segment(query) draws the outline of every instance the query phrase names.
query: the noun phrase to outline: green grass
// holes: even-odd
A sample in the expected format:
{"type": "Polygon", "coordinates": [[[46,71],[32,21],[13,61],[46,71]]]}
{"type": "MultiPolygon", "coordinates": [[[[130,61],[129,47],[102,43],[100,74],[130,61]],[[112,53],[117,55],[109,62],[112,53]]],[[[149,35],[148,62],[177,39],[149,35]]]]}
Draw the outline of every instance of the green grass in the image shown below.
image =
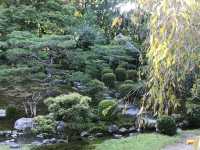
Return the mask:
{"type": "MultiPolygon", "coordinates": [[[[1,145],[0,148],[0,150],[10,150],[9,146],[5,145],[1,145]]],[[[26,145],[22,146],[23,147],[19,150],[30,150],[31,149],[30,146],[26,145]]]]}
{"type": "Polygon", "coordinates": [[[175,143],[179,138],[179,136],[177,136],[171,137],[158,134],[142,134],[135,137],[131,137],[118,140],[116,139],[108,140],[104,142],[103,143],[96,146],[95,150],[159,150],[165,146],[171,144],[175,143]]]}

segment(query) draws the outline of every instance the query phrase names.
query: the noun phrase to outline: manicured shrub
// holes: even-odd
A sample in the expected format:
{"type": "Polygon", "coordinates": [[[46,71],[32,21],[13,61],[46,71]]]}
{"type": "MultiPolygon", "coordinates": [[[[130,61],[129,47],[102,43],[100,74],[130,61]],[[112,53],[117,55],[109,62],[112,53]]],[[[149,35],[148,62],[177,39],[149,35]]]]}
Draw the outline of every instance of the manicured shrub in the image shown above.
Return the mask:
{"type": "Polygon", "coordinates": [[[102,75],[106,74],[107,73],[113,73],[113,70],[109,68],[104,69],[102,71],[102,75]]]}
{"type": "Polygon", "coordinates": [[[77,47],[83,48],[85,49],[90,47],[90,46],[94,45],[95,39],[95,34],[92,30],[91,28],[87,27],[86,27],[82,29],[79,35],[77,45],[79,46],[77,47]]]}
{"type": "Polygon", "coordinates": [[[102,77],[102,81],[104,82],[106,86],[110,87],[114,87],[115,86],[116,76],[112,73],[105,73],[102,77]]]}
{"type": "Polygon", "coordinates": [[[100,118],[103,120],[107,121],[111,121],[116,118],[115,110],[117,107],[117,105],[116,100],[103,100],[99,103],[98,108],[98,110],[100,118]]]}
{"type": "Polygon", "coordinates": [[[136,70],[128,70],[127,73],[128,79],[131,80],[136,81],[138,77],[137,72],[136,70]]]}
{"type": "Polygon", "coordinates": [[[55,134],[56,132],[56,121],[52,118],[48,116],[38,116],[34,118],[35,126],[36,127],[32,129],[33,133],[38,134],[42,133],[43,134],[46,136],[55,134]]]}
{"type": "Polygon", "coordinates": [[[18,114],[17,111],[16,107],[14,106],[8,106],[6,110],[6,116],[8,119],[15,120],[16,119],[18,114]]]}
{"type": "Polygon", "coordinates": [[[134,87],[134,84],[122,84],[119,88],[119,92],[121,97],[123,97],[127,95],[134,87]]]}
{"type": "Polygon", "coordinates": [[[117,68],[115,71],[116,77],[118,81],[125,81],[127,78],[127,73],[126,69],[122,68],[117,68]]]}
{"type": "Polygon", "coordinates": [[[98,102],[99,99],[103,97],[102,96],[105,86],[104,83],[100,81],[95,79],[95,80],[90,81],[87,85],[87,93],[92,99],[94,103],[98,102]]]}
{"type": "Polygon", "coordinates": [[[157,122],[157,126],[160,133],[164,134],[169,135],[171,136],[176,134],[176,125],[175,120],[171,117],[167,116],[163,116],[159,118],[157,122]]]}
{"type": "Polygon", "coordinates": [[[67,95],[62,95],[55,97],[51,97],[43,101],[47,105],[49,112],[53,113],[55,121],[56,120],[62,120],[66,123],[66,127],[67,129],[72,131],[79,132],[88,128],[91,122],[91,116],[92,114],[91,109],[89,105],[89,103],[91,100],[91,98],[86,96],[81,95],[78,93],[71,93],[67,95]]]}

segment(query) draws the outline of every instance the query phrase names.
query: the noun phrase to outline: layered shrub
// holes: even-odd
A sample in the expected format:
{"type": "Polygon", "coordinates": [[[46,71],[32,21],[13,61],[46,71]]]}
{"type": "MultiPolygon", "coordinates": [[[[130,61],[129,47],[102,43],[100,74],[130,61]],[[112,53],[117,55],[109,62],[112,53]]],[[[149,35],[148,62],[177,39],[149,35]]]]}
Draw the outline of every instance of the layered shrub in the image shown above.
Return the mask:
{"type": "Polygon", "coordinates": [[[98,112],[101,119],[107,121],[111,121],[115,119],[116,115],[116,111],[115,111],[117,107],[117,103],[116,100],[103,100],[99,103],[98,108],[98,112]]]}
{"type": "Polygon", "coordinates": [[[92,114],[91,109],[89,105],[89,103],[91,100],[91,98],[90,97],[81,95],[77,93],[71,93],[67,95],[62,95],[55,97],[51,97],[43,101],[47,105],[49,112],[53,113],[55,120],[61,120],[65,122],[66,124],[66,129],[67,127],[70,131],[74,131],[74,133],[78,133],[83,130],[89,127],[89,126],[91,122],[91,118],[92,114]]]}
{"type": "Polygon", "coordinates": [[[125,81],[127,78],[127,74],[126,69],[122,68],[116,68],[115,72],[116,76],[116,79],[119,81],[125,81]]]}
{"type": "Polygon", "coordinates": [[[111,73],[105,73],[102,77],[102,81],[104,82],[106,86],[110,87],[114,87],[115,85],[116,78],[115,74],[111,73]]]}
{"type": "Polygon", "coordinates": [[[96,37],[94,32],[91,27],[85,26],[87,27],[82,28],[82,30],[80,31],[77,43],[78,47],[85,49],[89,48],[90,46],[94,45],[95,41],[95,37],[96,37]]]}
{"type": "Polygon", "coordinates": [[[100,81],[95,79],[95,80],[90,81],[87,85],[87,93],[92,99],[92,101],[95,105],[98,101],[98,100],[102,98],[103,90],[104,92],[105,87],[104,83],[100,81]]]}
{"type": "Polygon", "coordinates": [[[128,80],[131,80],[136,81],[138,77],[137,72],[136,70],[128,70],[127,72],[128,80]]]}
{"type": "Polygon", "coordinates": [[[107,73],[113,73],[113,70],[109,68],[106,68],[102,70],[102,75],[106,74],[107,73]]]}
{"type": "Polygon", "coordinates": [[[123,84],[119,87],[118,91],[119,91],[121,97],[126,96],[130,91],[134,89],[134,84],[127,83],[129,84],[123,84]]]}
{"type": "Polygon", "coordinates": [[[38,116],[34,118],[35,127],[34,127],[32,131],[34,132],[32,133],[38,134],[42,133],[46,136],[47,136],[51,135],[56,134],[56,122],[52,117],[48,116],[38,116]]]}
{"type": "Polygon", "coordinates": [[[160,133],[164,134],[169,135],[171,136],[176,134],[176,123],[174,119],[172,117],[168,116],[163,116],[159,118],[157,122],[157,127],[160,133]]]}

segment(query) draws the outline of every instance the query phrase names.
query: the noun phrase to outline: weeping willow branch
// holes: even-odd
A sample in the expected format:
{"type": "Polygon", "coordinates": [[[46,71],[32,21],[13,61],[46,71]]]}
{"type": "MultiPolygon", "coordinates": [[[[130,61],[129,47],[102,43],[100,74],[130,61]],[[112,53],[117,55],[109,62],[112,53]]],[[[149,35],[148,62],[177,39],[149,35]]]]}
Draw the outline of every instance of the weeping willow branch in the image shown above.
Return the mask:
{"type": "Polygon", "coordinates": [[[150,97],[147,106],[153,109],[155,114],[168,114],[174,111],[179,105],[178,100],[180,96],[181,90],[183,90],[183,84],[185,80],[186,75],[191,73],[195,68],[195,67],[199,67],[200,51],[199,47],[200,31],[200,2],[196,0],[155,0],[141,0],[143,6],[149,6],[151,15],[149,27],[150,29],[150,46],[147,53],[148,62],[150,67],[150,71],[148,84],[150,97]]]}

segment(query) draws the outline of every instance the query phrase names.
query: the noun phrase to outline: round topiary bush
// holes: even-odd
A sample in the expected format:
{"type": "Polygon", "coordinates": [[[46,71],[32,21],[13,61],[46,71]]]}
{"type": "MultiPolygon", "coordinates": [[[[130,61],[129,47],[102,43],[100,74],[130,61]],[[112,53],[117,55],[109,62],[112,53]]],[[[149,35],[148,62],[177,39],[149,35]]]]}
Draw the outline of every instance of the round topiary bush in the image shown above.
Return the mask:
{"type": "Polygon", "coordinates": [[[115,119],[116,115],[114,112],[114,111],[117,107],[117,103],[116,100],[103,100],[99,103],[98,108],[99,115],[101,119],[106,121],[110,121],[114,119],[115,119]]]}
{"type": "Polygon", "coordinates": [[[157,127],[161,134],[162,133],[168,135],[170,135],[171,136],[176,134],[176,124],[175,120],[171,117],[167,116],[163,116],[159,118],[157,122],[157,127]]]}
{"type": "Polygon", "coordinates": [[[127,95],[132,89],[133,91],[134,85],[135,84],[122,84],[119,88],[119,92],[121,97],[123,97],[127,95]]]}
{"type": "Polygon", "coordinates": [[[122,68],[117,68],[115,71],[116,77],[118,81],[125,81],[127,78],[127,73],[126,69],[122,68]]]}
{"type": "Polygon", "coordinates": [[[102,70],[102,75],[106,74],[107,73],[113,73],[113,70],[109,68],[106,68],[102,70]]]}
{"type": "Polygon", "coordinates": [[[136,70],[128,70],[127,73],[128,78],[127,76],[128,80],[131,80],[136,81],[138,77],[137,72],[136,70]]]}
{"type": "Polygon", "coordinates": [[[106,86],[110,87],[114,87],[115,85],[116,78],[115,74],[111,73],[105,73],[104,75],[103,73],[102,80],[105,84],[106,86]]]}

